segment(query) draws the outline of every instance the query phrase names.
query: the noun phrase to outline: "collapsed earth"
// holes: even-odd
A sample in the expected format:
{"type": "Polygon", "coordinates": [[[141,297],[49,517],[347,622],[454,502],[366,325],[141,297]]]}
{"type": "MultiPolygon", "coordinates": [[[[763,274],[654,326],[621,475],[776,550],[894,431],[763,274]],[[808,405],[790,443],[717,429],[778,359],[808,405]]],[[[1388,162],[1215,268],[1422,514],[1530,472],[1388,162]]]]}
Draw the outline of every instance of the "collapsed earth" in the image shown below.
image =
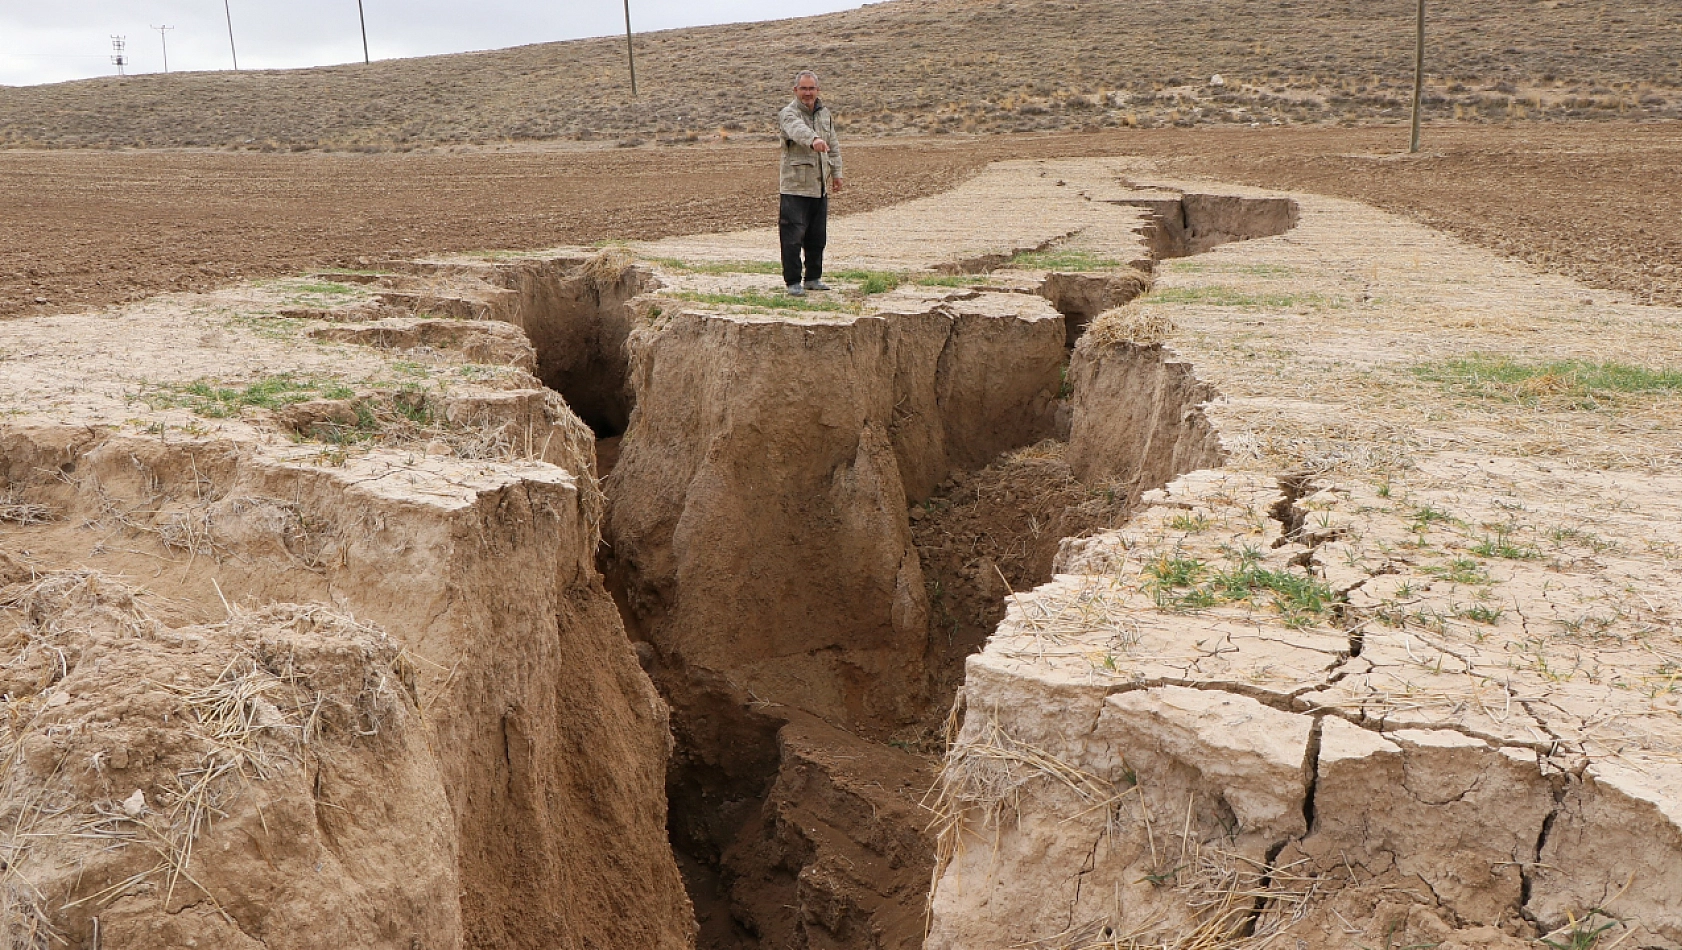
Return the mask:
{"type": "Polygon", "coordinates": [[[1675,463],[1681,458],[1674,234],[1569,258],[1560,248],[1628,227],[1673,189],[1567,225],[1570,200],[1402,188],[1452,166],[1472,181],[1498,148],[1534,152],[1545,181],[1581,177],[1583,195],[1675,150],[1675,136],[1634,125],[1563,141],[1627,157],[1585,174],[1516,133],[1460,130],[1447,151],[1416,159],[1378,153],[1373,129],[977,139],[973,149],[898,139],[849,144],[849,201],[830,222],[828,289],[786,296],[773,229],[741,208],[751,145],[696,147],[693,203],[670,219],[635,198],[645,150],[564,148],[369,158],[3,152],[60,198],[115,168],[287,163],[357,176],[389,168],[561,168],[609,197],[568,199],[569,224],[525,212],[474,224],[473,184],[400,225],[349,224],[305,200],[289,220],[222,243],[208,271],[147,237],[106,270],[90,266],[46,203],[8,241],[32,254],[0,329],[0,900],[6,947],[908,949],[1682,947],[1682,641],[1675,463]]]}

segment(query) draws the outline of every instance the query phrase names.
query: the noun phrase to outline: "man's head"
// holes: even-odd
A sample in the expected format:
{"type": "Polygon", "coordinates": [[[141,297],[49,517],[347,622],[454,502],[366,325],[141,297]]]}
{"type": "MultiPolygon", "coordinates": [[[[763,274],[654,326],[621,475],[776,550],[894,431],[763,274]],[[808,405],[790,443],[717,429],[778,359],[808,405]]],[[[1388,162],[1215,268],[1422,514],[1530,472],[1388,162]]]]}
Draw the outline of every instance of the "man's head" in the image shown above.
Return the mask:
{"type": "Polygon", "coordinates": [[[803,107],[809,110],[813,108],[819,94],[820,85],[817,75],[809,70],[803,70],[795,75],[794,92],[796,97],[803,107]]]}

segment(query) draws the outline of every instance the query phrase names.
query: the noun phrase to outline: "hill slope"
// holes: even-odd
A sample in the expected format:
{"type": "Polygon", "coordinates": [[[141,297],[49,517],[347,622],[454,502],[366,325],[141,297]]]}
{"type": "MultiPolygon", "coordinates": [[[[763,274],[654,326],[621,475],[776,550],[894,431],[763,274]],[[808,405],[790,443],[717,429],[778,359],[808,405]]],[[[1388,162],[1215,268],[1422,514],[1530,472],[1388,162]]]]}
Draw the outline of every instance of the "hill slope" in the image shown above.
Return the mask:
{"type": "MultiPolygon", "coordinates": [[[[637,38],[641,97],[628,96],[622,39],[602,38],[475,53],[293,71],[151,75],[0,89],[0,147],[115,146],[402,150],[448,143],[573,138],[690,140],[769,132],[768,114],[785,96],[794,70],[809,67],[824,73],[835,106],[852,132],[1068,130],[1136,126],[1404,120],[1412,81],[1413,4],[1394,0],[896,0],[838,14],[646,34],[637,38]]],[[[1429,115],[1468,121],[1682,116],[1682,1],[1518,0],[1495,5],[1466,0],[1444,0],[1431,5],[1429,115]]]]}

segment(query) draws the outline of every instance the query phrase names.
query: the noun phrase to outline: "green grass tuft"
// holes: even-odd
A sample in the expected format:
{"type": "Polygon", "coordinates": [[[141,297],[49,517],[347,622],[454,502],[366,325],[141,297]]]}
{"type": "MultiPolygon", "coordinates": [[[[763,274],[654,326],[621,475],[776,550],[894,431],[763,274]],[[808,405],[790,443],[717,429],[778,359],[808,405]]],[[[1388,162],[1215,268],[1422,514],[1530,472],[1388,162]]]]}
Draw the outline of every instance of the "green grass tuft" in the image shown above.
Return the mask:
{"type": "Polygon", "coordinates": [[[1542,555],[1537,548],[1529,545],[1521,545],[1513,543],[1510,535],[1505,529],[1497,529],[1493,535],[1486,535],[1469,549],[1474,554],[1484,557],[1520,560],[1529,560],[1538,558],[1542,555]]]}
{"type": "Polygon", "coordinates": [[[895,289],[907,279],[905,274],[896,272],[861,270],[844,270],[825,275],[837,279],[859,283],[859,289],[866,295],[884,293],[895,289]]]}

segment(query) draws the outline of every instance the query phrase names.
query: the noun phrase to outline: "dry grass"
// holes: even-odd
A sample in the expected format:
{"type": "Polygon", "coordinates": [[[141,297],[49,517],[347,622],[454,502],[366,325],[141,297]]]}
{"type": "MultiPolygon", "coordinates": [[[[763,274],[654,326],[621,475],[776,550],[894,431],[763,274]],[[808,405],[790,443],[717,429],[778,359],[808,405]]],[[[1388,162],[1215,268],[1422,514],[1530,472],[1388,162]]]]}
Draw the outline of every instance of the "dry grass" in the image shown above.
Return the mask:
{"type": "Polygon", "coordinates": [[[54,512],[48,506],[20,501],[15,495],[9,495],[0,500],[0,522],[15,524],[23,526],[50,523],[54,518],[54,512]]]}
{"type": "MultiPolygon", "coordinates": [[[[195,888],[216,902],[191,872],[195,846],[243,789],[325,753],[321,740],[352,741],[379,736],[400,705],[412,702],[412,671],[403,655],[379,630],[323,608],[280,605],[251,612],[232,607],[227,621],[204,629],[207,641],[237,644],[234,655],[212,681],[204,685],[150,684],[177,696],[182,710],[177,727],[189,737],[172,780],[153,790],[151,801],[77,801],[58,778],[32,774],[19,757],[24,738],[38,731],[50,704],[44,695],[9,701],[14,725],[0,749],[0,898],[6,912],[6,949],[43,947],[50,934],[43,903],[48,897],[25,876],[31,853],[55,841],[94,842],[101,848],[145,847],[156,855],[156,864],[64,906],[101,906],[146,881],[162,877],[166,906],[183,885],[195,888]],[[326,662],[300,656],[298,649],[312,634],[327,634],[334,644],[326,662]]],[[[27,649],[85,626],[90,609],[135,630],[152,622],[129,589],[91,572],[62,572],[7,591],[0,608],[19,610],[26,622],[27,649]]]]}
{"type": "Polygon", "coordinates": [[[620,286],[627,272],[636,264],[635,256],[627,249],[621,246],[613,245],[604,248],[586,262],[583,268],[584,275],[599,292],[620,286]]]}
{"type": "Polygon", "coordinates": [[[1176,325],[1170,312],[1166,308],[1146,306],[1136,302],[1098,314],[1089,324],[1084,337],[1093,344],[1114,345],[1129,343],[1146,345],[1166,342],[1175,333],[1176,325]]]}

